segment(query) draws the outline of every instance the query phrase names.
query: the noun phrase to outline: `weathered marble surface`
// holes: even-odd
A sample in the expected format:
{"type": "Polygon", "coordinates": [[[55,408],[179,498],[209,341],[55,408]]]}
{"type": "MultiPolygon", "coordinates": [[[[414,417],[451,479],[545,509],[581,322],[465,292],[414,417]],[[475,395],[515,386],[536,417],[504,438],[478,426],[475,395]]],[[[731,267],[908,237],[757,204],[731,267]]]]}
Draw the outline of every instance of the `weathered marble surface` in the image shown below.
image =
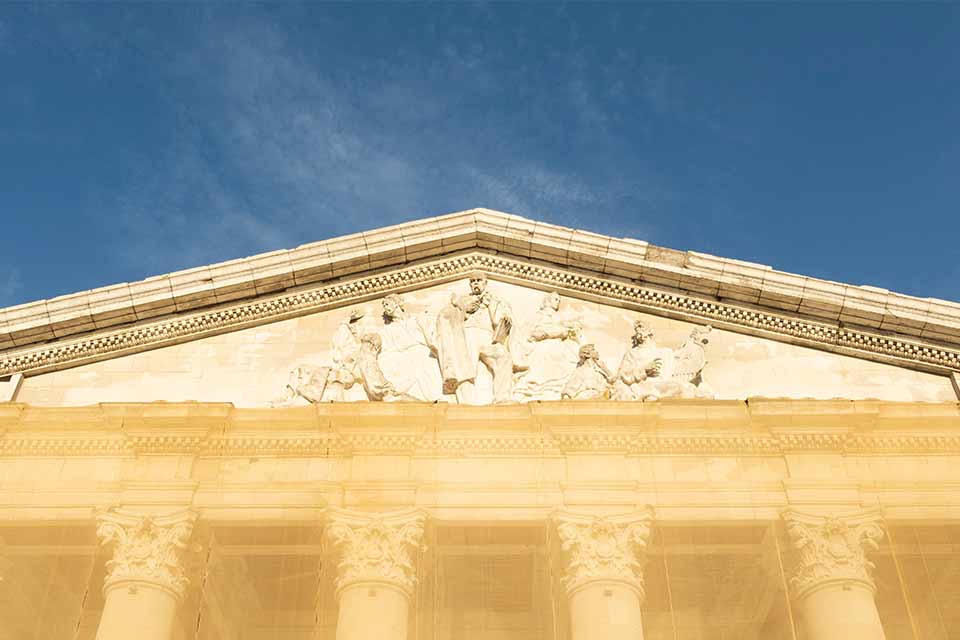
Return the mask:
{"type": "MultiPolygon", "coordinates": [[[[381,337],[380,370],[399,395],[456,402],[456,394],[436,393],[442,379],[430,369],[437,311],[450,306],[451,294],[463,297],[473,295],[467,278],[446,284],[402,294],[403,314],[385,324],[383,298],[356,305],[24,379],[16,400],[38,405],[83,404],[98,402],[177,401],[196,400],[232,402],[238,406],[265,406],[282,398],[292,373],[308,378],[322,366],[344,374],[356,365],[345,352],[367,332],[381,337]],[[351,323],[351,313],[363,314],[351,323]]],[[[535,395],[558,399],[577,366],[579,346],[593,343],[605,368],[616,377],[620,371],[638,320],[652,331],[658,348],[667,347],[677,353],[699,325],[562,296],[558,307],[544,306],[547,292],[491,280],[484,291],[510,309],[512,324],[508,335],[513,367],[511,396],[515,400],[529,400],[535,395]],[[563,375],[546,375],[559,368],[563,375]]],[[[704,381],[717,399],[740,399],[755,396],[940,401],[957,400],[948,378],[716,329],[712,330],[705,347],[704,381]]],[[[480,362],[478,353],[474,397],[493,399],[493,379],[489,367],[480,362]]],[[[361,401],[369,398],[362,382],[343,386],[341,400],[361,401]]]]}

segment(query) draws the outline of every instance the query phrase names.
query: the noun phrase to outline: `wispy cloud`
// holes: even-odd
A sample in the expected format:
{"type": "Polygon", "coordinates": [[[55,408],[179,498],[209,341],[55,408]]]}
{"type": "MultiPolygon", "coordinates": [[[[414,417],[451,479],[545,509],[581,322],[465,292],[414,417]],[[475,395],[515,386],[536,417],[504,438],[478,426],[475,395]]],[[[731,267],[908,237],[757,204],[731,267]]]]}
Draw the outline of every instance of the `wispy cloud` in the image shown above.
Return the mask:
{"type": "MultiPolygon", "coordinates": [[[[625,181],[598,165],[593,175],[577,175],[554,151],[530,141],[530,119],[539,120],[533,111],[554,108],[535,96],[525,105],[522,87],[529,71],[521,66],[494,69],[504,54],[487,50],[475,39],[451,38],[435,59],[402,49],[389,61],[368,60],[351,69],[334,69],[307,58],[280,31],[263,22],[247,22],[240,26],[211,25],[194,44],[176,53],[170,72],[175,91],[168,97],[181,114],[183,134],[153,156],[138,158],[139,176],[119,198],[120,223],[128,230],[128,259],[157,271],[175,254],[183,267],[297,244],[352,231],[473,206],[487,206],[570,224],[591,218],[594,207],[616,207],[619,199],[642,201],[663,193],[651,172],[625,181]],[[526,113],[499,109],[476,111],[475,104],[488,104],[512,90],[522,92],[515,104],[526,113]],[[188,87],[192,102],[183,103],[184,87],[188,87]]],[[[570,59],[570,95],[586,137],[612,136],[604,127],[612,119],[604,104],[607,90],[588,80],[592,70],[570,59]]],[[[551,144],[570,132],[559,130],[543,134],[551,144]]]]}
{"type": "Polygon", "coordinates": [[[18,298],[18,294],[22,290],[23,286],[20,269],[17,267],[13,267],[5,265],[0,265],[0,307],[8,306],[15,303],[18,298]]]}

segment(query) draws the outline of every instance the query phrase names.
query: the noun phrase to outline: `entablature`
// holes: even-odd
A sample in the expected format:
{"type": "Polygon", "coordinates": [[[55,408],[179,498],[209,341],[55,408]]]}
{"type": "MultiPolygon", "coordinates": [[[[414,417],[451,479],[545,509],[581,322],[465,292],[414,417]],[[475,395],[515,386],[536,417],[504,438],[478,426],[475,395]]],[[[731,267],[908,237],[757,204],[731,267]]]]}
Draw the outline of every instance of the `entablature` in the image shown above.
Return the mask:
{"type": "Polygon", "coordinates": [[[960,403],[920,403],[834,400],[789,400],[753,398],[747,401],[663,400],[655,403],[562,401],[500,406],[469,406],[422,403],[334,403],[288,408],[255,409],[237,408],[227,403],[107,403],[82,407],[38,407],[15,403],[0,404],[0,456],[126,456],[144,454],[186,454],[200,456],[245,456],[348,457],[360,455],[399,455],[425,457],[495,456],[541,457],[583,453],[614,453],[632,455],[676,454],[774,456],[800,452],[831,452],[853,454],[960,454],[960,403]]]}

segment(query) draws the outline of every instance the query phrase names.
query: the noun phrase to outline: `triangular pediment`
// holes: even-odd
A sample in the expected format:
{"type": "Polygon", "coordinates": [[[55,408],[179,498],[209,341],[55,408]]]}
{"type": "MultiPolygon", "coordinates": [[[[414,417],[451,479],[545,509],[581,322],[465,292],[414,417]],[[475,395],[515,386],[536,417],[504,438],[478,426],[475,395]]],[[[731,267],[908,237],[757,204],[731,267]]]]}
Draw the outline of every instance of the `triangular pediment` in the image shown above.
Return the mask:
{"type": "MultiPolygon", "coordinates": [[[[678,352],[696,327],[713,326],[704,375],[716,397],[781,396],[942,400],[955,399],[949,376],[960,368],[960,305],[786,274],[763,266],[549,225],[480,208],[253,257],[0,310],[0,375],[25,374],[19,400],[44,402],[40,378],[61,377],[82,387],[84,375],[101,391],[100,400],[221,400],[260,405],[283,389],[287,373],[301,363],[328,367],[332,338],[352,310],[365,313],[366,331],[384,333],[381,300],[390,293],[402,293],[408,310],[434,331],[451,294],[467,294],[469,274],[480,271],[489,278],[489,288],[513,310],[513,342],[534,326],[544,292],[558,291],[562,301],[558,316],[583,327],[563,358],[576,360],[575,346],[593,342],[612,373],[619,367],[637,320],[652,328],[659,346],[678,352]],[[242,397],[198,397],[189,380],[214,372],[236,388],[247,388],[242,397]],[[135,387],[139,365],[143,386],[192,389],[190,397],[182,389],[165,397],[142,397],[135,387]],[[111,380],[125,379],[120,397],[111,396],[103,376],[112,370],[111,380]],[[156,380],[166,368],[184,374],[177,383],[156,380]],[[196,364],[198,353],[214,354],[201,371],[196,364]],[[230,359],[245,350],[253,355],[244,362],[230,359]],[[256,391],[234,379],[257,380],[256,391]]],[[[390,374],[396,356],[384,345],[384,374],[390,374]]],[[[87,395],[56,398],[48,393],[48,402],[83,400],[87,395]]],[[[525,363],[516,365],[515,380],[522,385],[525,363]]]]}

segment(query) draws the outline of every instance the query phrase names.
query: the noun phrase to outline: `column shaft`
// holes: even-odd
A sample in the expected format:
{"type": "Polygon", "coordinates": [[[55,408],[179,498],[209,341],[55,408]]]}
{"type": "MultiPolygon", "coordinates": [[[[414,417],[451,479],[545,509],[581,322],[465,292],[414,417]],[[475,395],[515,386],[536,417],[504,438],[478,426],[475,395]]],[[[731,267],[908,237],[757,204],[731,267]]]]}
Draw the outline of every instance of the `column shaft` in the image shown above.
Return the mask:
{"type": "Polygon", "coordinates": [[[172,639],[178,604],[176,597],[169,592],[146,584],[135,585],[131,582],[130,586],[111,589],[106,595],[104,607],[95,640],[168,640],[172,639]]]}
{"type": "Polygon", "coordinates": [[[805,596],[798,604],[800,619],[805,638],[812,640],[884,640],[884,634],[872,590],[860,584],[834,585],[817,590],[805,596]]]}
{"type": "Polygon", "coordinates": [[[602,638],[606,640],[643,640],[641,602],[636,589],[626,584],[614,582],[594,582],[578,590],[569,597],[572,640],[592,640],[602,638]]]}
{"type": "Polygon", "coordinates": [[[394,588],[374,583],[356,583],[339,593],[339,609],[336,634],[336,640],[406,640],[408,632],[410,599],[406,593],[394,588]]]}

